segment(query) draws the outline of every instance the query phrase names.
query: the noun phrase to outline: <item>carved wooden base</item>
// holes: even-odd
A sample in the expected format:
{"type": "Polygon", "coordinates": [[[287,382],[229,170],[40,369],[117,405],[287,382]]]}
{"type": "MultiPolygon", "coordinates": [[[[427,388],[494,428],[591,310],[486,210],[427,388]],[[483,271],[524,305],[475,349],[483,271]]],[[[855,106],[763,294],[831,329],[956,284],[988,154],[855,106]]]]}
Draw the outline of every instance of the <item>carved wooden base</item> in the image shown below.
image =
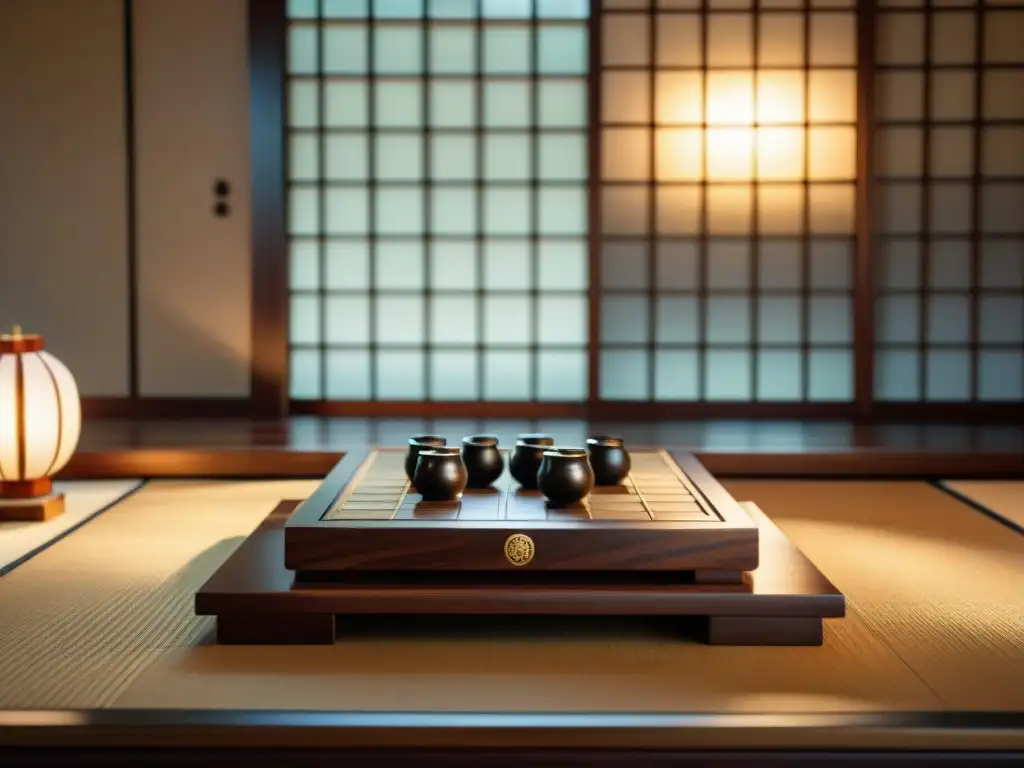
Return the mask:
{"type": "Polygon", "coordinates": [[[698,584],[738,584],[743,582],[743,571],[716,571],[698,570],[694,572],[694,582],[698,584]]]}
{"type": "MultiPolygon", "coordinates": [[[[217,643],[223,645],[332,645],[336,640],[336,619],[334,615],[269,614],[222,614],[217,617],[217,643]]],[[[709,645],[732,646],[820,646],[823,642],[823,620],[818,618],[709,617],[704,620],[705,627],[702,639],[709,645]]]]}
{"type": "Polygon", "coordinates": [[[759,569],[751,573],[705,571],[694,574],[694,579],[673,581],[658,575],[631,574],[629,580],[612,573],[551,573],[542,580],[514,580],[505,572],[493,576],[483,573],[411,574],[385,573],[328,581],[300,580],[284,566],[284,523],[297,503],[285,502],[236,550],[196,595],[196,613],[217,616],[219,644],[321,645],[335,642],[335,617],[378,615],[448,615],[650,616],[679,617],[680,628],[694,620],[705,628],[703,640],[714,645],[822,645],[822,619],[844,616],[845,598],[779,531],[762,544],[759,569]]]}
{"type": "Polygon", "coordinates": [[[711,617],[706,620],[705,641],[711,645],[750,646],[820,646],[823,642],[823,621],[819,618],[793,617],[711,617]]]}
{"type": "Polygon", "coordinates": [[[282,614],[278,615],[258,614],[222,614],[217,617],[217,643],[224,645],[332,645],[335,641],[335,618],[333,614],[282,614]]]}
{"type": "Polygon", "coordinates": [[[58,493],[45,496],[25,499],[0,499],[0,521],[25,521],[40,522],[56,518],[65,511],[65,499],[63,493],[58,493]]]}

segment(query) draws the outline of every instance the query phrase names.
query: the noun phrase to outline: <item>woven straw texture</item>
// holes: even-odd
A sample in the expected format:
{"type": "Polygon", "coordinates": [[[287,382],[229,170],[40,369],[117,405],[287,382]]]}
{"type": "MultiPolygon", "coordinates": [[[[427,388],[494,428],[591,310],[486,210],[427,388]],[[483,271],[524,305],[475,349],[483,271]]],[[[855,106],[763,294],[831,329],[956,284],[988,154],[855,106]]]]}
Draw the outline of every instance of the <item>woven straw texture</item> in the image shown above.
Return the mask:
{"type": "Polygon", "coordinates": [[[1024,481],[943,481],[943,485],[950,490],[989,510],[998,516],[1024,529],[1024,481]]]}
{"type": "Polygon", "coordinates": [[[0,521],[0,575],[22,563],[25,558],[46,546],[89,518],[136,489],[143,483],[139,480],[86,480],[55,483],[54,491],[65,494],[65,510],[60,516],[46,521],[0,521]]]}
{"type": "Polygon", "coordinates": [[[111,704],[145,666],[169,649],[187,647],[209,632],[211,620],[194,617],[193,593],[280,499],[307,496],[317,485],[311,481],[240,482],[153,482],[0,579],[0,708],[96,708],[111,704]]]}
{"type": "Polygon", "coordinates": [[[951,709],[1024,711],[1024,537],[934,487],[917,482],[758,482],[729,482],[729,490],[739,497],[752,498],[783,527],[789,537],[848,596],[848,605],[951,709]]]}
{"type": "Polygon", "coordinates": [[[345,627],[336,646],[307,648],[219,647],[210,643],[211,621],[193,617],[192,594],[279,499],[307,496],[315,482],[155,482],[0,581],[0,707],[63,708],[112,707],[381,710],[813,712],[961,709],[1024,709],[1024,594],[1020,589],[1024,538],[923,483],[730,482],[735,497],[754,499],[848,596],[848,618],[827,622],[823,648],[729,648],[701,646],[633,623],[512,620],[467,626],[451,618],[389,627],[355,624],[345,627]]]}

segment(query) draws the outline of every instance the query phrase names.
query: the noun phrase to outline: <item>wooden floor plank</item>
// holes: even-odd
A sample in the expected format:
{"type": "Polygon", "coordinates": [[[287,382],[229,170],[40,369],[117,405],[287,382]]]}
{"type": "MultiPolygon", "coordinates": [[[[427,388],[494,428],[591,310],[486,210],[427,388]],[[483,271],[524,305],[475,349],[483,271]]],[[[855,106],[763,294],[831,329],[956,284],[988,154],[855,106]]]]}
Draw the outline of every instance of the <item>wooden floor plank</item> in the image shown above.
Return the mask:
{"type": "Polygon", "coordinates": [[[1015,424],[940,424],[856,423],[852,421],[704,420],[590,422],[581,419],[371,418],[306,416],[265,422],[242,419],[115,420],[86,418],[79,449],[60,475],[67,479],[126,477],[216,477],[220,479],[324,476],[338,459],[338,453],[354,446],[402,446],[411,434],[440,434],[455,442],[470,434],[497,434],[504,445],[511,445],[518,433],[547,432],[561,445],[580,445],[591,434],[618,434],[631,446],[687,447],[717,476],[759,477],[969,477],[1004,478],[1024,475],[1024,426],[1015,424]]]}

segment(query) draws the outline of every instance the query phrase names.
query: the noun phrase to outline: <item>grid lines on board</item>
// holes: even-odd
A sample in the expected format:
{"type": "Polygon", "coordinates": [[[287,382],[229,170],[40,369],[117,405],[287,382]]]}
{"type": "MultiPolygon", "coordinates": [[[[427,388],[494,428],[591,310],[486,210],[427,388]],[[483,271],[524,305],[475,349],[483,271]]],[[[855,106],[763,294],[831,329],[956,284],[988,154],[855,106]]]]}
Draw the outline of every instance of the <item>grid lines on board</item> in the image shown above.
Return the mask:
{"type": "Polygon", "coordinates": [[[877,191],[875,396],[878,401],[986,402],[1024,399],[1024,4],[882,0],[877,14],[875,187],[877,191]]]}
{"type": "Polygon", "coordinates": [[[572,0],[291,0],[288,7],[288,131],[290,279],[290,392],[295,400],[368,401],[585,401],[588,377],[587,142],[588,1],[572,0]]]}
{"type": "Polygon", "coordinates": [[[633,469],[621,485],[610,487],[597,487],[581,502],[561,508],[548,505],[539,491],[520,489],[507,470],[487,489],[467,489],[456,501],[425,501],[410,485],[403,468],[405,456],[401,451],[379,450],[372,453],[350,484],[323,514],[320,520],[339,521],[386,521],[391,520],[436,522],[441,521],[499,521],[563,522],[573,520],[682,522],[687,521],[722,522],[721,516],[698,499],[699,495],[691,480],[676,467],[664,452],[640,451],[634,453],[633,469]]]}
{"type": "Polygon", "coordinates": [[[600,399],[624,401],[851,402],[853,398],[853,264],[855,240],[857,21],[853,0],[806,3],[789,0],[605,0],[602,19],[601,172],[600,399]]]}

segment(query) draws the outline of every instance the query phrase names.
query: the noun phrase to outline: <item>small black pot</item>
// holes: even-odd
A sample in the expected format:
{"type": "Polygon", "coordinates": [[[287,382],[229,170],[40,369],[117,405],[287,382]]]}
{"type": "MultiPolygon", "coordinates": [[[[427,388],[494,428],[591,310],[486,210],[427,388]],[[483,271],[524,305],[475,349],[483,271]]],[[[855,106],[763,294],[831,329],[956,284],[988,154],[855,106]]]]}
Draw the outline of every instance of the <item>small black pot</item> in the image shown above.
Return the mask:
{"type": "Polygon", "coordinates": [[[442,437],[434,435],[422,435],[411,437],[408,442],[409,447],[404,466],[405,474],[411,483],[416,469],[418,456],[421,451],[446,446],[446,439],[442,437]]]}
{"type": "Polygon", "coordinates": [[[625,448],[622,438],[609,436],[592,436],[586,440],[589,458],[595,477],[595,486],[612,486],[619,485],[629,474],[631,467],[631,457],[625,448]]]}
{"type": "Polygon", "coordinates": [[[466,487],[468,479],[468,473],[460,455],[452,448],[444,448],[440,450],[424,450],[419,453],[413,483],[424,501],[449,501],[457,499],[466,487]]]}
{"type": "Polygon", "coordinates": [[[516,441],[525,443],[529,445],[554,446],[555,444],[554,438],[550,435],[545,433],[525,433],[517,435],[516,441]]]}
{"type": "Polygon", "coordinates": [[[544,452],[554,446],[554,440],[552,436],[541,434],[524,434],[518,436],[515,446],[509,460],[509,467],[510,473],[523,489],[534,491],[537,487],[537,476],[542,460],[544,452]]]}
{"type": "Polygon", "coordinates": [[[501,475],[504,470],[504,459],[498,447],[499,442],[497,437],[490,435],[475,435],[463,439],[461,456],[468,474],[468,488],[486,488],[491,486],[501,475]]]}
{"type": "Polygon", "coordinates": [[[564,506],[579,501],[588,495],[594,487],[595,478],[585,449],[555,449],[544,452],[538,475],[538,488],[553,506],[564,506]]]}

